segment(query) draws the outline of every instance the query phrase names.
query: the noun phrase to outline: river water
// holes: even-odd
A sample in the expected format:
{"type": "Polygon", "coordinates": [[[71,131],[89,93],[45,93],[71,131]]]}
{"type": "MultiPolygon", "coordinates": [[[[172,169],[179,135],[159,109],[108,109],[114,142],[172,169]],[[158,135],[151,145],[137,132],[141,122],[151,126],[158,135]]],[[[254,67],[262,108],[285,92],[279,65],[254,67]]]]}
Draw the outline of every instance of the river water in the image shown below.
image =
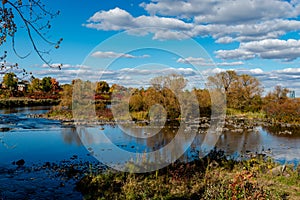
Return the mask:
{"type": "MultiPolygon", "coordinates": [[[[85,161],[96,161],[91,152],[91,148],[99,147],[104,154],[109,151],[109,156],[119,161],[118,155],[114,155],[114,145],[127,151],[134,152],[147,152],[159,149],[168,144],[174,138],[178,131],[178,127],[166,126],[161,133],[152,137],[142,138],[134,137],[141,135],[146,132],[144,128],[128,127],[120,129],[118,126],[106,125],[91,127],[85,127],[85,136],[73,126],[65,126],[58,121],[38,118],[29,118],[27,114],[40,114],[48,111],[50,107],[31,107],[26,108],[6,109],[0,110],[0,128],[10,128],[0,133],[0,137],[2,145],[0,145],[0,161],[1,165],[10,165],[13,161],[24,159],[28,165],[40,162],[56,162],[68,159],[75,155],[79,158],[85,161]],[[98,130],[99,134],[106,134],[113,144],[107,145],[107,138],[100,142],[98,138],[89,138],[92,134],[87,133],[98,130]],[[90,141],[82,144],[81,139],[90,141]]],[[[256,127],[253,132],[235,133],[229,133],[221,135],[216,145],[217,148],[225,151],[228,156],[237,157],[248,152],[257,153],[265,153],[281,162],[299,162],[300,158],[300,135],[284,135],[279,136],[268,132],[260,127],[256,127]]],[[[181,159],[185,160],[189,160],[191,155],[195,156],[195,152],[202,150],[200,148],[206,134],[197,134],[190,147],[181,147],[187,150],[181,159]]]]}
{"type": "MultiPolygon", "coordinates": [[[[14,184],[24,184],[19,182],[20,178],[14,178],[22,176],[15,171],[12,171],[16,174],[9,178],[3,169],[14,169],[18,166],[11,164],[21,159],[25,161],[25,166],[29,167],[34,166],[42,166],[46,163],[58,163],[67,162],[71,160],[78,163],[90,162],[93,163],[99,163],[95,157],[114,163],[120,163],[128,161],[130,157],[125,157],[120,153],[119,148],[126,152],[137,153],[156,151],[169,144],[175,137],[178,131],[179,125],[169,126],[164,127],[159,133],[150,137],[140,137],[150,132],[146,128],[133,126],[120,127],[116,125],[82,126],[84,127],[66,126],[59,121],[37,118],[30,118],[27,114],[40,114],[48,111],[51,107],[29,107],[27,108],[4,109],[0,110],[0,142],[0,169],[2,169],[2,176],[0,175],[0,199],[7,196],[7,199],[14,196],[14,184]],[[5,190],[11,190],[6,193],[5,190]]],[[[240,133],[229,132],[220,136],[216,144],[216,148],[224,150],[227,155],[235,159],[239,159],[248,154],[263,153],[282,163],[288,162],[297,164],[300,160],[300,135],[288,134],[279,136],[265,130],[261,127],[256,127],[251,131],[240,133]]],[[[198,157],[206,134],[202,133],[196,135],[192,141],[186,139],[185,135],[181,135],[178,141],[182,141],[176,147],[174,151],[185,152],[179,159],[182,161],[189,161],[198,157]]],[[[45,193],[45,191],[51,193],[54,189],[36,192],[40,188],[36,185],[33,189],[28,188],[19,193],[21,200],[27,192],[32,190],[33,195],[40,195],[45,193]]],[[[69,195],[73,195],[79,199],[82,197],[73,190],[74,182],[70,182],[70,184],[64,184],[63,192],[69,191],[69,195]]],[[[161,158],[167,159],[173,156],[166,150],[161,158]]],[[[31,172],[30,179],[36,175],[31,172]]],[[[60,194],[62,199],[67,197],[60,194]]],[[[63,184],[56,180],[56,184],[63,184]]],[[[35,196],[35,198],[43,198],[40,196],[35,196]]],[[[39,178],[44,179],[45,175],[39,178]]]]}

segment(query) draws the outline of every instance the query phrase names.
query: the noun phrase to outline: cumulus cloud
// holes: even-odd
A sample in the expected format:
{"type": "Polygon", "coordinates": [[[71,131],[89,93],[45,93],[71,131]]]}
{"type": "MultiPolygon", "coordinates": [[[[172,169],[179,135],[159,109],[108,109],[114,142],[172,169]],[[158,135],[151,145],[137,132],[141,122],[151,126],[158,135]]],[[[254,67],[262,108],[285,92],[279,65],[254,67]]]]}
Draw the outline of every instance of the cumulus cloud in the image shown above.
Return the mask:
{"type": "Polygon", "coordinates": [[[150,16],[143,15],[135,18],[131,14],[126,11],[117,7],[108,11],[100,11],[96,13],[86,21],[88,23],[83,25],[87,27],[99,30],[129,30],[133,28],[142,28],[147,27],[150,29],[146,32],[156,33],[155,39],[169,39],[170,37],[174,39],[182,39],[178,35],[184,36],[179,33],[170,30],[182,31],[186,31],[192,29],[193,24],[187,23],[181,20],[173,18],[166,17],[150,16]],[[171,31],[164,32],[159,32],[162,27],[171,31]]]}
{"type": "MultiPolygon", "coordinates": [[[[300,2],[297,0],[288,1],[280,0],[271,0],[267,1],[261,0],[245,0],[241,1],[233,0],[154,0],[139,4],[148,14],[138,16],[134,16],[127,11],[117,7],[108,11],[102,10],[95,13],[89,18],[84,26],[99,30],[110,31],[108,30],[116,31],[125,30],[133,34],[144,35],[148,33],[153,33],[153,39],[162,40],[174,39],[179,40],[186,39],[190,37],[201,37],[212,36],[217,43],[227,44],[235,42],[239,42],[241,46],[253,42],[258,42],[273,39],[279,39],[286,34],[292,32],[296,32],[300,30],[300,23],[299,19],[300,11],[300,2]],[[143,28],[145,31],[135,31],[134,28],[143,28]]],[[[239,57],[243,59],[250,59],[258,56],[251,51],[245,51],[242,49],[235,49],[231,51],[219,51],[217,56],[227,58],[234,58],[239,57]]],[[[285,51],[285,56],[282,52],[277,52],[275,48],[271,51],[259,54],[260,58],[290,60],[290,57],[298,57],[298,53],[293,53],[295,56],[290,56],[292,52],[285,51]]]]}
{"type": "Polygon", "coordinates": [[[179,63],[190,64],[198,66],[237,66],[245,64],[241,61],[233,62],[224,62],[216,63],[210,60],[205,59],[203,58],[199,58],[189,57],[187,58],[180,58],[176,61],[179,63]]]}
{"type": "Polygon", "coordinates": [[[265,40],[248,42],[246,43],[241,43],[239,49],[229,50],[220,50],[216,51],[217,57],[224,59],[248,59],[252,58],[257,57],[265,59],[278,59],[286,61],[291,61],[297,59],[300,55],[300,40],[288,39],[289,40],[271,39],[267,39],[265,40]]]}
{"type": "Polygon", "coordinates": [[[145,58],[149,57],[149,55],[135,56],[130,54],[120,53],[109,51],[105,52],[101,51],[97,51],[93,53],[92,52],[91,56],[97,58],[145,58]]]}
{"type": "Polygon", "coordinates": [[[149,3],[142,3],[141,6],[152,15],[158,14],[166,16],[179,16],[182,18],[195,18],[195,21],[201,23],[223,23],[227,24],[242,23],[248,23],[254,21],[267,20],[271,19],[288,17],[289,18],[296,17],[299,13],[299,2],[295,1],[290,2],[286,1],[272,0],[268,1],[260,0],[244,0],[242,1],[230,0],[160,0],[154,0],[149,3]]]}

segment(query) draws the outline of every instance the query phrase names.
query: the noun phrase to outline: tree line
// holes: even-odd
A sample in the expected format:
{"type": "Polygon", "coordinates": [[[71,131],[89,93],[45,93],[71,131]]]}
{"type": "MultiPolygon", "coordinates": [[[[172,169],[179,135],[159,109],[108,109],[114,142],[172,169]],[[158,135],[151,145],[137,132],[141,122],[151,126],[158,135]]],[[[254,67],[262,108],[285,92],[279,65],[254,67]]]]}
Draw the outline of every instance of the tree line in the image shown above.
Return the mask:
{"type": "MultiPolygon", "coordinates": [[[[214,91],[219,90],[223,92],[226,99],[227,112],[236,113],[258,112],[273,120],[283,122],[294,122],[299,123],[300,107],[300,100],[297,98],[288,98],[289,89],[279,86],[275,86],[273,91],[270,91],[267,95],[263,96],[264,89],[258,79],[247,74],[238,74],[234,71],[229,70],[217,74],[213,76],[208,77],[207,84],[207,88],[194,88],[190,90],[185,89],[187,81],[182,75],[172,74],[165,76],[155,77],[150,81],[151,85],[147,88],[126,88],[120,85],[114,84],[111,87],[104,81],[96,83],[94,100],[117,101],[114,105],[114,115],[123,116],[126,120],[129,117],[134,120],[151,119],[151,113],[161,113],[157,116],[165,115],[169,120],[176,119],[193,118],[195,114],[200,112],[200,116],[211,117],[212,109],[212,100],[214,91]],[[161,107],[155,106],[160,104],[161,107]],[[125,112],[129,109],[129,113],[125,112]]],[[[72,105],[71,98],[72,85],[77,81],[81,82],[83,91],[94,84],[89,81],[75,80],[68,87],[69,92],[65,92],[66,96],[62,98],[62,105],[71,109],[72,105]]],[[[99,117],[113,119],[113,114],[102,101],[96,101],[96,111],[99,117]]]]}
{"type": "Polygon", "coordinates": [[[6,73],[3,77],[1,85],[0,94],[2,98],[6,97],[21,96],[33,98],[51,98],[60,99],[61,103],[56,109],[61,110],[72,111],[72,100],[73,88],[76,83],[80,85],[82,90],[82,95],[95,100],[96,112],[99,117],[112,118],[113,114],[107,105],[114,101],[120,101],[115,108],[115,112],[122,112],[125,105],[129,108],[129,113],[131,118],[135,120],[148,119],[151,117],[151,112],[155,114],[155,109],[162,110],[162,108],[153,105],[161,105],[164,109],[165,114],[168,119],[176,119],[193,118],[195,114],[200,112],[200,115],[210,117],[212,110],[212,94],[217,90],[221,91],[225,94],[227,110],[234,111],[238,111],[243,113],[250,112],[259,112],[276,121],[293,122],[300,122],[297,116],[300,116],[300,100],[297,98],[288,98],[289,90],[290,89],[275,85],[274,90],[263,96],[264,89],[258,79],[247,74],[238,74],[234,71],[228,70],[207,78],[207,88],[195,88],[188,90],[186,89],[187,81],[183,76],[176,74],[172,74],[165,76],[156,77],[150,80],[151,85],[147,88],[129,88],[116,84],[109,85],[106,81],[95,82],[79,80],[81,79],[74,80],[69,84],[60,85],[56,79],[51,77],[38,78],[34,78],[29,82],[19,81],[14,73],[6,73]],[[20,91],[20,87],[24,87],[24,84],[26,89],[20,91]],[[92,89],[92,98],[90,94],[88,89],[92,89]]]}

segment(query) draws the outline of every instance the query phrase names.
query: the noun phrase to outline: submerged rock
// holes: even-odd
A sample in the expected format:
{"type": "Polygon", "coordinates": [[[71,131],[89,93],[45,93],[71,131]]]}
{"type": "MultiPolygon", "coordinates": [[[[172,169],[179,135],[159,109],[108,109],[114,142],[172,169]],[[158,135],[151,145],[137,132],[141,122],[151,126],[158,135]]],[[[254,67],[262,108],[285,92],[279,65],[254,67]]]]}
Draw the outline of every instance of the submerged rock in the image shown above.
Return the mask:
{"type": "Polygon", "coordinates": [[[19,166],[19,167],[24,165],[25,163],[24,159],[20,159],[22,160],[18,160],[15,164],[19,166]]]}

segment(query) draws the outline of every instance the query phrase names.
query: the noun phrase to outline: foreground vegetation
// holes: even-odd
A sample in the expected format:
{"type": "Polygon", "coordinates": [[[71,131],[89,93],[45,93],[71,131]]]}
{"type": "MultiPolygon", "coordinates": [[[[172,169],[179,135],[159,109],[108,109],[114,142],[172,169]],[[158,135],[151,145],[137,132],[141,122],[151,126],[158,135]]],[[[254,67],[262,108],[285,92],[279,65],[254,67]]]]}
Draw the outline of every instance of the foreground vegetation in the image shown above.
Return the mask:
{"type": "Polygon", "coordinates": [[[226,159],[222,151],[213,151],[205,158],[186,164],[176,163],[158,171],[144,174],[137,174],[113,171],[109,170],[101,174],[88,174],[78,182],[77,187],[84,195],[85,199],[300,199],[300,180],[299,171],[292,166],[281,166],[275,163],[270,159],[261,157],[253,158],[249,160],[240,162],[226,159]]]}

